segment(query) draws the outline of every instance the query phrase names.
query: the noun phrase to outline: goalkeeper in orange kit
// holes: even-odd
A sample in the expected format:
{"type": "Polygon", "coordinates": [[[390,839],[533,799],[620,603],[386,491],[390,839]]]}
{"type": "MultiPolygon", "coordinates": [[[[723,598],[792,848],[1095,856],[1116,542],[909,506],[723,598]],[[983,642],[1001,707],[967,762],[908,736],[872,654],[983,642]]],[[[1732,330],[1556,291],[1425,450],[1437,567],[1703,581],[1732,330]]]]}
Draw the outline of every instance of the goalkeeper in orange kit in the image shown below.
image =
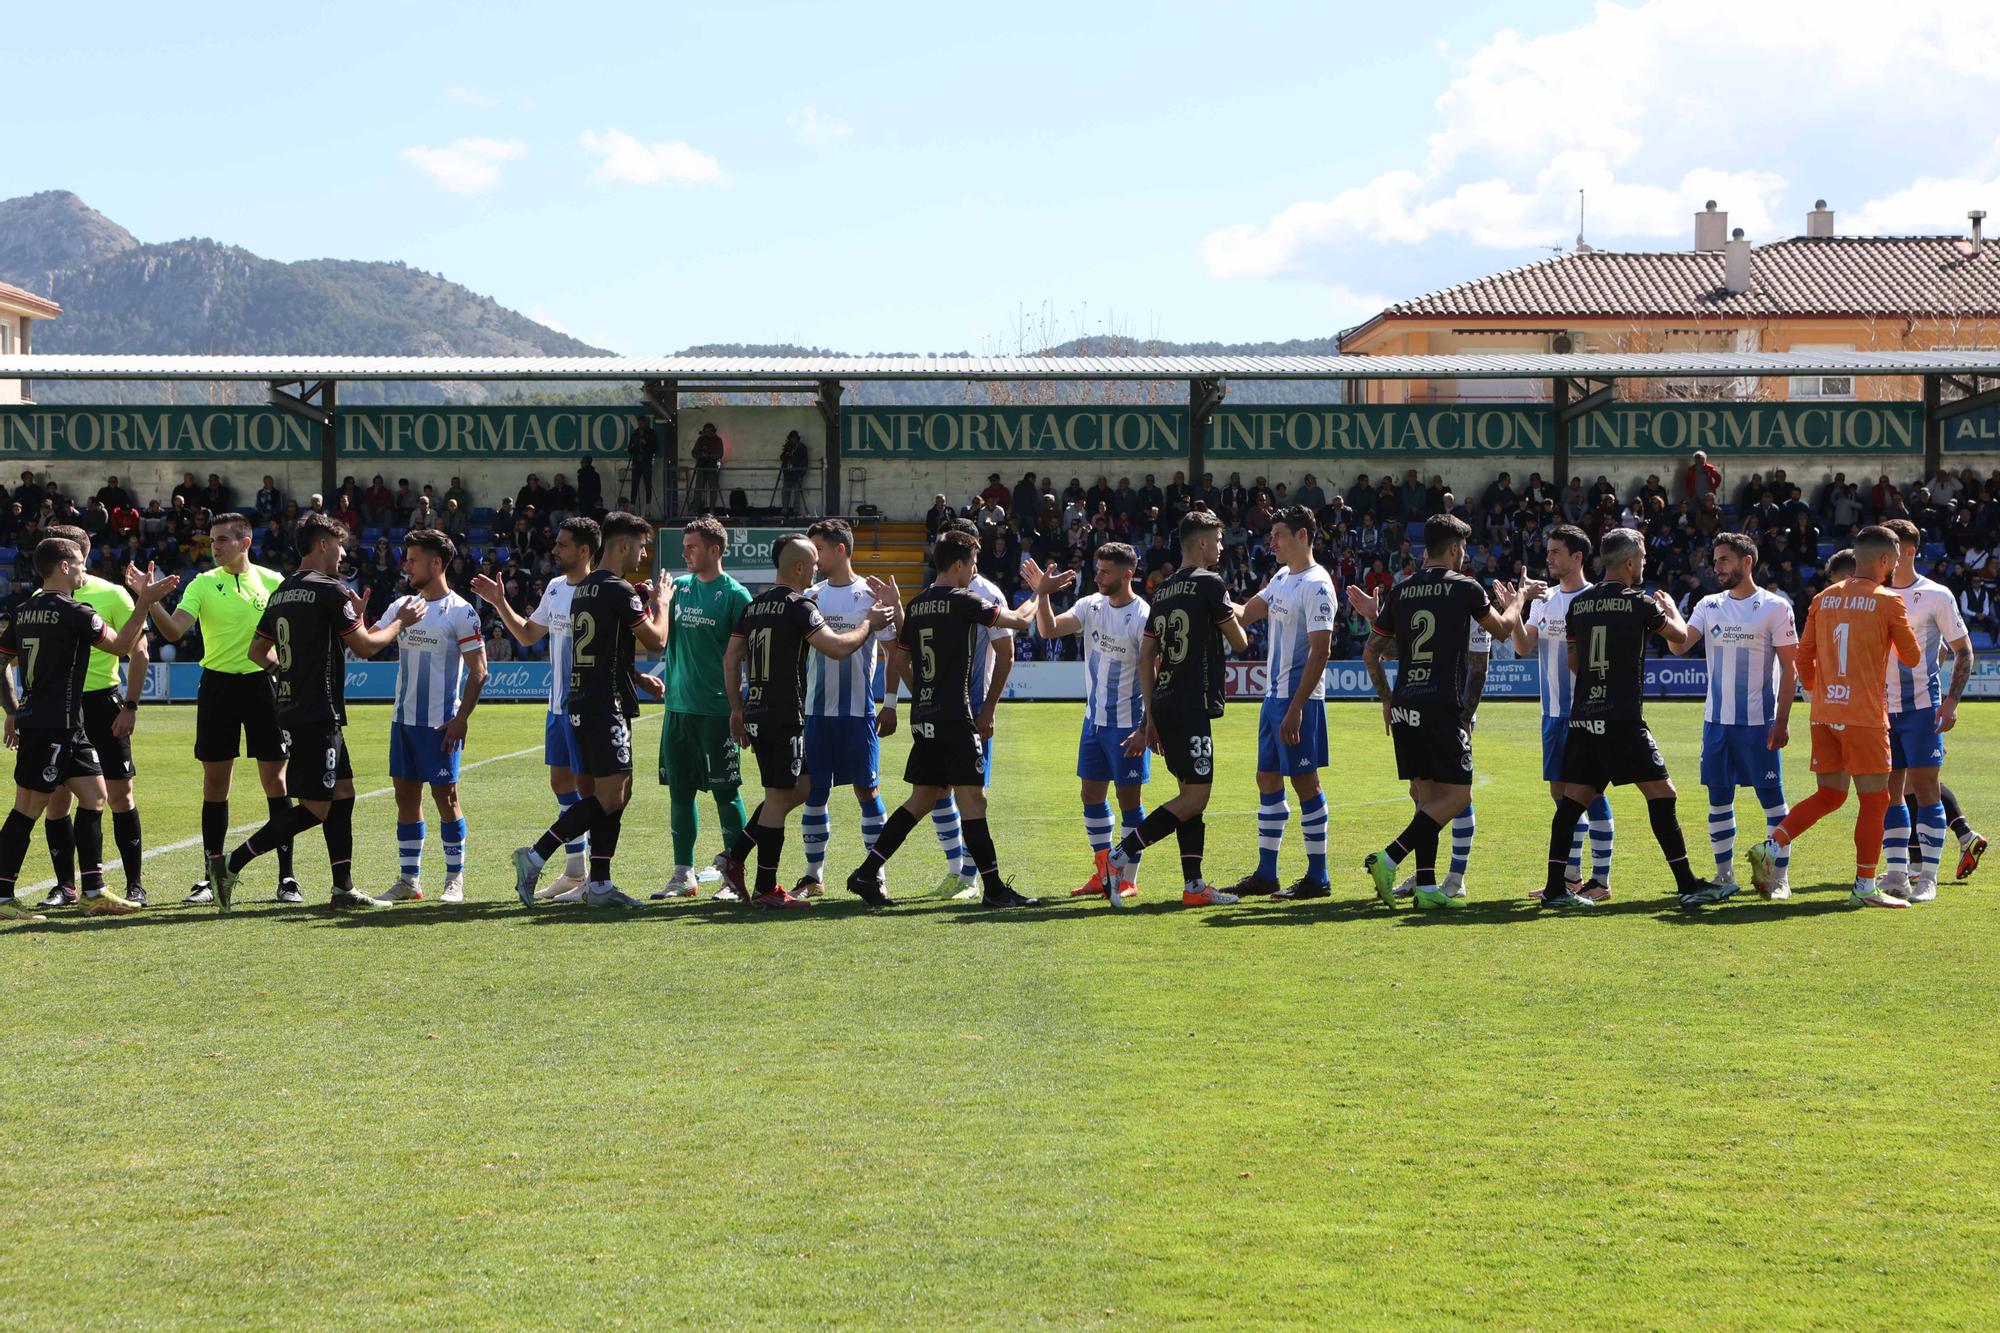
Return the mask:
{"type": "Polygon", "coordinates": [[[1882,847],[1891,760],[1885,692],[1886,664],[1891,650],[1904,665],[1915,666],[1922,656],[1902,598],[1880,586],[1896,565],[1897,537],[1886,528],[1870,525],[1855,535],[1855,575],[1829,585],[1812,602],[1798,649],[1798,674],[1811,702],[1811,767],[1818,779],[1818,789],[1794,807],[1767,841],[1749,852],[1755,883],[1761,891],[1775,878],[1777,852],[1845,802],[1850,781],[1859,795],[1859,809],[1854,835],[1857,861],[1853,903],[1867,907],[1908,908],[1909,901],[1878,889],[1876,878],[1882,847]]]}

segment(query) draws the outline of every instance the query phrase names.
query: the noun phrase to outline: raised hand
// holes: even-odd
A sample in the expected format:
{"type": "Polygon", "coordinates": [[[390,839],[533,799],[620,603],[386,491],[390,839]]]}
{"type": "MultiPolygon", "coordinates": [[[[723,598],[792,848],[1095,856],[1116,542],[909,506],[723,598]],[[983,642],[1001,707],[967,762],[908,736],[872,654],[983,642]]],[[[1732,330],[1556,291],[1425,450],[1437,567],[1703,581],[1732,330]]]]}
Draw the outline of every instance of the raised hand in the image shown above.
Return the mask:
{"type": "Polygon", "coordinates": [[[1520,587],[1520,596],[1524,605],[1531,603],[1547,594],[1549,586],[1546,582],[1534,579],[1527,579],[1520,587]]]}
{"type": "Polygon", "coordinates": [[[1379,613],[1379,600],[1368,592],[1360,584],[1350,583],[1346,590],[1347,599],[1354,612],[1370,622],[1376,619],[1379,613]]]}
{"type": "Polygon", "coordinates": [[[1045,570],[1031,557],[1025,557],[1022,563],[1022,577],[1031,590],[1040,595],[1052,595],[1066,589],[1076,582],[1077,574],[1073,571],[1063,571],[1053,566],[1045,570]]]}
{"type": "Polygon", "coordinates": [[[656,569],[652,582],[652,590],[656,612],[664,611],[670,608],[673,600],[674,592],[673,576],[667,569],[656,569]]]}
{"type": "Polygon", "coordinates": [[[1493,584],[1490,595],[1492,602],[1497,609],[1504,612],[1512,606],[1517,596],[1517,591],[1514,586],[1504,581],[1497,581],[1493,584]]]}
{"type": "Polygon", "coordinates": [[[424,618],[427,613],[427,604],[420,598],[411,597],[404,599],[397,609],[395,619],[404,626],[412,625],[424,618]]]}
{"type": "Polygon", "coordinates": [[[470,587],[475,596],[488,603],[497,607],[503,597],[503,588],[498,580],[488,576],[481,574],[473,576],[470,587]]]}
{"type": "Polygon", "coordinates": [[[666,686],[660,674],[642,673],[634,677],[635,685],[641,692],[656,700],[664,698],[666,686]]]}
{"type": "Polygon", "coordinates": [[[891,623],[896,616],[893,608],[878,601],[870,607],[867,616],[870,627],[878,630],[891,623]]]}
{"type": "Polygon", "coordinates": [[[159,577],[155,566],[148,564],[147,581],[140,587],[134,590],[135,602],[139,608],[148,608],[162,601],[180,586],[180,576],[159,577]]]}

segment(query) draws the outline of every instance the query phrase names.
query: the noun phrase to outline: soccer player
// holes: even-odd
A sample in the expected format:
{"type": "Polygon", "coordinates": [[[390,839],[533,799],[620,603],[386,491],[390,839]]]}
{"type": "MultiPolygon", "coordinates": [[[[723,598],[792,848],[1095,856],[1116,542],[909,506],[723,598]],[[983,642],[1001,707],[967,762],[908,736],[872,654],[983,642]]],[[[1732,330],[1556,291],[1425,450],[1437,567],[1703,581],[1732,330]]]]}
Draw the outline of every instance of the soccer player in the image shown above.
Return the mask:
{"type": "MultiPolygon", "coordinates": [[[[1091,877],[1072,897],[1109,893],[1108,859],[1113,842],[1108,789],[1115,787],[1125,835],[1138,827],[1145,817],[1142,788],[1150,779],[1150,760],[1143,744],[1129,754],[1127,741],[1143,720],[1145,704],[1138,664],[1149,618],[1149,604],[1132,589],[1138,557],[1131,546],[1111,541],[1099,547],[1095,556],[1095,592],[1078,598],[1069,610],[1056,616],[1049,597],[1076,582],[1075,571],[1043,570],[1032,558],[1023,561],[1023,577],[1035,596],[1036,631],[1046,639],[1082,634],[1086,685],[1086,711],[1076,759],[1085,830],[1095,864],[1091,877]]],[[[1136,857],[1130,859],[1118,880],[1121,895],[1136,891],[1136,857]]]]}
{"type": "Polygon", "coordinates": [[[1123,904],[1122,881],[1144,848],[1173,835],[1177,839],[1182,869],[1184,906],[1234,904],[1239,898],[1207,883],[1202,869],[1205,844],[1204,812],[1212,791],[1214,752],[1211,722],[1224,714],[1225,673],[1223,643],[1240,652],[1248,642],[1222,580],[1213,570],[1222,555],[1222,523],[1214,514],[1196,510],[1184,516],[1179,527],[1182,561],[1174,575],[1158,587],[1151,602],[1137,666],[1144,708],[1141,724],[1125,739],[1126,754],[1145,746],[1160,753],[1179,786],[1175,797],[1155,807],[1136,828],[1129,830],[1107,858],[1106,873],[1121,889],[1110,901],[1123,904]]]}
{"type": "MultiPolygon", "coordinates": [[[[101,764],[113,830],[125,880],[125,898],[140,908],[148,904],[142,881],[143,853],[139,816],[134,799],[134,767],[130,741],[147,673],[149,650],[143,631],[132,647],[122,692],[118,676],[118,659],[93,648],[82,694],[83,730],[101,764]]],[[[67,906],[76,904],[74,827],[70,817],[72,794],[66,785],[53,792],[44,813],[44,827],[57,882],[43,907],[67,906]]],[[[121,630],[135,608],[132,597],[120,584],[83,572],[72,598],[93,609],[113,631],[121,630]]],[[[51,524],[43,533],[68,540],[79,549],[86,571],[91,550],[91,537],[82,528],[51,524]]]]}
{"type": "Polygon", "coordinates": [[[641,566],[653,530],[648,522],[634,515],[614,510],[598,525],[591,522],[578,538],[590,545],[595,567],[575,588],[570,605],[571,653],[569,718],[593,792],[566,810],[533,846],[520,848],[514,854],[517,893],[525,907],[535,905],[535,883],[546,861],[562,846],[588,831],[590,867],[584,902],[593,907],[637,908],[641,904],[615,887],[610,872],[632,786],[632,727],[638,716],[636,653],[640,645],[650,652],[662,651],[668,641],[673,594],[666,570],[656,572],[651,588],[653,606],[617,571],[641,566]]]}
{"type": "Polygon", "coordinates": [[[974,670],[979,651],[981,626],[1018,631],[1032,622],[1032,608],[1002,609],[969,591],[978,541],[961,531],[945,530],[934,545],[938,581],[910,603],[893,650],[896,660],[905,661],[912,690],[911,726],[913,738],[904,774],[912,789],[909,799],[891,814],[862,864],[850,874],[847,887],[871,906],[890,902],[882,888],[882,869],[916,824],[948,792],[954,792],[963,818],[964,847],[980,874],[983,906],[1001,908],[1037,905],[1039,899],[1021,896],[1002,880],[986,814],[987,765],[974,698],[974,670]]]}
{"type": "MultiPolygon", "coordinates": [[[[1551,529],[1546,545],[1548,572],[1557,582],[1551,588],[1532,582],[1523,592],[1531,604],[1513,640],[1517,654],[1538,653],[1542,726],[1543,773],[1553,801],[1561,801],[1562,759],[1576,682],[1568,651],[1566,629],[1567,608],[1589,585],[1585,574],[1593,549],[1591,539],[1581,528],[1565,524],[1551,529]]],[[[1608,798],[1600,794],[1574,829],[1566,879],[1577,895],[1599,902],[1609,900],[1615,826],[1608,798]],[[1587,836],[1594,862],[1589,880],[1583,877],[1583,853],[1587,836]]]]}
{"type": "MultiPolygon", "coordinates": [[[[1798,635],[1792,603],[1779,593],[1759,587],[1755,580],[1757,546],[1749,537],[1725,532],[1714,537],[1711,565],[1723,590],[1699,600],[1682,636],[1667,635],[1668,646],[1681,655],[1704,643],[1708,675],[1700,777],[1708,796],[1708,824],[1718,884],[1734,884],[1735,804],[1738,787],[1752,787],[1763,809],[1768,833],[1789,813],[1783,783],[1781,752],[1789,739],[1789,719],[1795,692],[1798,635]]],[[[1774,899],[1789,898],[1788,852],[1780,851],[1775,877],[1762,895],[1774,899]]]]}
{"type": "MultiPolygon", "coordinates": [[[[974,704],[985,783],[991,782],[997,710],[1014,663],[1014,631],[997,624],[977,627],[971,670],[971,697],[974,704]]],[[[984,890],[977,867],[963,840],[961,814],[949,788],[932,810],[932,826],[948,866],[936,892],[951,893],[956,900],[967,901],[982,898],[984,890]]],[[[976,565],[967,589],[999,610],[1008,610],[1008,598],[996,584],[976,571],[976,565]]],[[[906,658],[891,654],[885,704],[892,710],[902,677],[898,674],[906,658]]],[[[976,547],[982,538],[977,525],[967,519],[953,519],[942,525],[940,531],[957,531],[973,539],[976,547]]],[[[891,734],[895,722],[891,714],[883,734],[891,734]]]]}
{"type": "MultiPolygon", "coordinates": [[[[673,579],[672,622],[662,673],[667,683],[666,710],[659,750],[659,780],[668,787],[674,865],[667,883],[653,898],[695,897],[698,892],[693,863],[698,832],[697,796],[705,791],[713,795],[726,849],[736,843],[746,823],[740,792],[740,751],[729,730],[730,703],[724,690],[722,668],[729,641],[752,595],[721,567],[729,534],[717,519],[705,515],[684,525],[682,548],[687,573],[673,579]]],[[[725,882],[716,894],[732,901],[738,892],[725,882]]]]}
{"type": "Polygon", "coordinates": [[[1893,660],[1887,664],[1886,696],[1893,767],[1889,780],[1882,890],[1917,903],[1934,900],[1948,820],[1942,798],[1941,771],[1945,756],[1943,736],[1955,726],[1957,710],[1975,663],[1970,637],[1952,590],[1916,572],[1923,541],[1921,531],[1909,519],[1890,519],[1881,524],[1897,537],[1897,564],[1885,589],[1903,600],[1920,649],[1920,661],[1912,667],[1893,660]],[[1953,657],[1950,685],[1940,694],[1939,655],[1947,647],[1953,657]],[[1910,857],[1912,812],[1905,799],[1914,797],[1915,862],[1910,857]]]}
{"type": "MultiPolygon", "coordinates": [[[[43,588],[18,608],[0,635],[0,711],[4,711],[4,744],[16,752],[14,805],[0,829],[0,920],[42,920],[15,902],[15,886],[36,823],[57,788],[67,788],[75,799],[74,834],[85,911],[99,915],[130,914],[139,906],[102,886],[102,813],[106,794],[99,759],[84,730],[83,698],[92,649],[124,658],[145,629],[145,617],[134,614],[115,634],[96,612],[73,596],[84,575],[81,549],[61,537],[44,537],[32,555],[43,588]],[[22,686],[16,689],[12,671],[19,664],[22,686]]],[[[169,578],[135,593],[136,609],[147,610],[178,586],[178,578],[169,578]]]]}
{"type": "MultiPolygon", "coordinates": [[[[569,610],[576,586],[592,572],[601,534],[594,520],[578,517],[560,523],[550,553],[561,577],[549,580],[534,611],[524,620],[507,600],[501,583],[482,574],[471,579],[471,592],[492,607],[510,635],[524,647],[548,638],[549,708],[545,721],[544,758],[559,817],[593,792],[569,718],[572,636],[569,610]]],[[[588,876],[588,834],[580,834],[565,847],[567,858],[562,874],[537,892],[541,901],[581,902],[588,876]]]]}
{"type": "MultiPolygon", "coordinates": [[[[459,797],[458,780],[463,746],[488,673],[477,610],[447,585],[445,574],[457,550],[445,532],[420,528],[406,534],[403,569],[411,590],[409,599],[423,601],[426,615],[413,624],[399,627],[396,695],[391,726],[389,766],[397,805],[398,877],[383,897],[387,902],[422,899],[421,866],[427,832],[422,807],[423,787],[428,784],[439,815],[446,875],[441,902],[463,902],[467,825],[459,797]]],[[[398,606],[392,605],[377,624],[378,630],[394,619],[398,606]]]]}
{"type": "Polygon", "coordinates": [[[868,614],[857,624],[835,631],[811,596],[816,567],[815,544],[805,536],[791,533],[773,544],[773,562],[779,581],[752,599],[733,633],[723,667],[724,685],[731,702],[730,729],[739,746],[749,746],[756,758],[764,795],[720,869],[737,896],[747,895],[742,869],[753,845],[757,850],[757,875],[751,906],[774,909],[811,907],[811,898],[786,891],[777,880],[787,814],[806,800],[811,787],[804,706],[809,648],[838,663],[851,657],[893,620],[892,586],[874,580],[868,614]]]}
{"type": "MultiPolygon", "coordinates": [[[[852,653],[838,658],[822,653],[810,656],[804,729],[809,787],[801,823],[807,869],[792,891],[798,896],[815,897],[822,892],[826,853],[831,834],[827,803],[835,785],[851,785],[859,807],[862,850],[872,845],[887,815],[879,790],[879,729],[882,719],[893,719],[895,702],[892,690],[878,717],[874,689],[878,645],[894,640],[894,627],[886,625],[852,653]]],[[[842,634],[869,620],[879,599],[870,582],[857,576],[852,565],[853,533],[845,520],[830,518],[815,522],[806,531],[816,554],[819,579],[808,592],[831,631],[842,634]]],[[[900,611],[900,593],[889,579],[890,597],[900,611]]]]}
{"type": "Polygon", "coordinates": [[[1425,522],[1425,563],[1419,573],[1383,592],[1363,658],[1383,708],[1385,730],[1393,739],[1399,777],[1411,783],[1417,807],[1407,827],[1388,847],[1365,857],[1364,865],[1382,902],[1394,908],[1395,866],[1413,854],[1416,878],[1413,895],[1417,908],[1462,908],[1466,898],[1445,893],[1435,874],[1439,834],[1470,805],[1473,776],[1471,737],[1464,708],[1471,628],[1475,620],[1489,635],[1511,635],[1520,625],[1513,586],[1496,582],[1491,596],[1477,581],[1461,573],[1471,527],[1449,514],[1438,514],[1425,522]],[[1383,664],[1392,646],[1401,665],[1393,690],[1383,664]]]}
{"type": "Polygon", "coordinates": [[[1256,868],[1233,886],[1233,893],[1292,899],[1324,898],[1331,892],[1326,868],[1328,812],[1318,773],[1327,763],[1324,671],[1331,647],[1335,594],[1332,576],[1314,559],[1313,544],[1317,523],[1311,510],[1293,505],[1278,512],[1270,532],[1273,549],[1281,565],[1265,588],[1247,601],[1239,618],[1246,627],[1269,616],[1266,688],[1258,722],[1259,858],[1256,868]],[[1287,889],[1277,886],[1278,859],[1289,814],[1284,788],[1288,778],[1300,798],[1302,831],[1307,859],[1306,873],[1287,889]]]}
{"type": "Polygon", "coordinates": [[[365,603],[336,579],[349,530],[323,513],[302,516],[295,537],[300,566],[268,599],[249,648],[249,659],[275,675],[277,720],[291,741],[288,782],[298,804],[278,814],[225,857],[217,852],[207,862],[218,911],[230,912],[240,873],[255,858],[320,824],[323,828],[332,879],[330,906],[337,909],[380,906],[380,901],[352,888],[352,816],[355,796],[351,763],[344,739],[345,646],[363,660],[374,656],[425,615],[424,603],[406,598],[390,618],[374,628],[364,622],[365,603]]]}
{"type": "MultiPolygon", "coordinates": [[[[202,766],[201,836],[205,864],[223,851],[229,830],[229,798],[239,741],[254,759],[267,802],[267,822],[279,822],[291,806],[286,780],[287,740],[276,719],[276,703],[270,678],[248,655],[269,595],[284,581],[280,572],[250,562],[251,524],[243,515],[225,512],[212,518],[210,532],[215,568],[190,579],[176,609],[169,613],[160,602],[150,612],[155,626],[167,642],[176,642],[198,625],[203,651],[197,699],[194,754],[202,766]]],[[[292,850],[288,843],[276,847],[278,878],[277,901],[296,904],[304,899],[294,874],[292,850]]],[[[204,879],[193,886],[186,900],[190,905],[215,902],[213,883],[204,879]]]]}
{"type": "Polygon", "coordinates": [[[1689,909],[1727,899],[1737,887],[1704,880],[1693,874],[1676,811],[1677,792],[1643,716],[1647,640],[1662,630],[1671,641],[1686,634],[1686,622],[1665,592],[1641,593],[1645,558],[1644,538],[1635,530],[1619,527],[1604,534],[1601,547],[1602,580],[1569,602],[1565,630],[1576,687],[1563,754],[1562,786],[1550,833],[1548,870],[1540,903],[1554,908],[1594,907],[1596,902],[1570,888],[1567,871],[1575,824],[1591,803],[1610,785],[1635,784],[1646,799],[1650,826],[1673,873],[1680,905],[1689,909]]]}
{"type": "Polygon", "coordinates": [[[1909,667],[1923,660],[1904,600],[1883,586],[1897,563],[1897,536],[1884,526],[1868,526],[1855,534],[1853,575],[1823,589],[1810,606],[1798,650],[1798,675],[1810,699],[1811,767],[1819,781],[1815,791],[1793,808],[1767,841],[1749,851],[1753,876],[1760,891],[1776,881],[1778,855],[1816,822],[1845,803],[1850,783],[1860,795],[1855,829],[1856,875],[1851,901],[1858,906],[1899,909],[1909,907],[1907,899],[1882,891],[1877,880],[1892,763],[1885,693],[1890,652],[1909,667]]]}

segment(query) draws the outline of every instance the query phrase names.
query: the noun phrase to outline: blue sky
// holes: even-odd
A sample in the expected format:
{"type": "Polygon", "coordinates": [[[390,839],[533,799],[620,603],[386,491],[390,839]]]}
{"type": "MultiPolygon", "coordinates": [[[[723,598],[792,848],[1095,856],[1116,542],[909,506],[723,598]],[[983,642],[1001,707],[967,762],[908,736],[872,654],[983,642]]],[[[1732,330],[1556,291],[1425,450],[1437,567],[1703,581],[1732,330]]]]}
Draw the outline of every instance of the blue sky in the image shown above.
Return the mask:
{"type": "Polygon", "coordinates": [[[1773,1],[1730,8],[1690,4],[1110,5],[921,6],[355,3],[307,20],[264,6],[81,6],[35,5],[9,14],[11,127],[0,196],[66,187],[147,241],[205,234],[274,258],[403,259],[621,353],[660,353],[701,342],[800,342],[849,351],[1006,351],[1081,332],[1224,340],[1326,336],[1401,297],[1541,257],[1575,240],[1578,187],[1585,189],[1593,245],[1685,249],[1701,198],[1714,195],[1757,240],[1798,232],[1813,197],[1832,199],[1843,231],[1962,231],[1968,206],[2000,211],[2000,6],[1773,1]]]}

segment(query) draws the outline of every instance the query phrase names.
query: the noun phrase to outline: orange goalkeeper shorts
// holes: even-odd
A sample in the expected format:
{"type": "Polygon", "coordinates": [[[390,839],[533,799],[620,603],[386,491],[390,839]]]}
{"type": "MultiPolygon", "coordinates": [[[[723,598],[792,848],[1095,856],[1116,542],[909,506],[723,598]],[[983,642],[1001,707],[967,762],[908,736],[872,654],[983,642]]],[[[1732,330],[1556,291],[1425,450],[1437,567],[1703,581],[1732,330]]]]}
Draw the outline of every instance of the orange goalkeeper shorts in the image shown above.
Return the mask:
{"type": "Polygon", "coordinates": [[[1888,774],[1892,768],[1888,728],[1813,722],[1810,727],[1811,741],[1810,770],[1815,773],[1843,772],[1852,775],[1888,774]]]}

